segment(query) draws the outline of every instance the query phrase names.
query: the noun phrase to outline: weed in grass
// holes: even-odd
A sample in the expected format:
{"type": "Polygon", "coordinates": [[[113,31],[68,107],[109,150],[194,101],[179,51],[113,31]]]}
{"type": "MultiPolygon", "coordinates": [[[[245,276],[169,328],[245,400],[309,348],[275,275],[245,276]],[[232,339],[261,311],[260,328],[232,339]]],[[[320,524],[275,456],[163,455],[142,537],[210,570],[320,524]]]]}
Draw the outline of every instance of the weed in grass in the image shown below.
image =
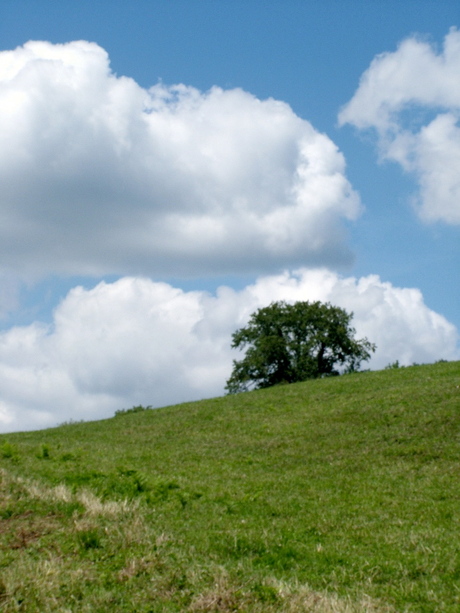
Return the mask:
{"type": "Polygon", "coordinates": [[[0,507],[0,519],[9,519],[13,514],[14,513],[12,507],[10,506],[4,506],[0,507]]]}
{"type": "Polygon", "coordinates": [[[118,471],[121,478],[119,481],[125,484],[126,493],[132,496],[148,492],[152,490],[152,486],[149,481],[149,477],[136,469],[127,469],[119,466],[118,471]]]}
{"type": "Polygon", "coordinates": [[[147,558],[143,558],[139,559],[130,559],[128,563],[120,570],[118,574],[118,578],[120,582],[125,582],[130,580],[141,575],[149,575],[152,569],[152,562],[147,558]]]}
{"type": "Polygon", "coordinates": [[[8,441],[5,441],[0,447],[0,457],[6,459],[12,459],[18,456],[18,449],[8,441]]]}
{"type": "Polygon", "coordinates": [[[49,445],[45,444],[41,444],[35,456],[39,459],[50,459],[51,455],[50,454],[50,449],[49,445]]]}
{"type": "Polygon", "coordinates": [[[261,582],[257,582],[252,586],[251,591],[258,601],[269,604],[277,604],[280,600],[280,595],[277,589],[273,586],[266,583],[261,582]]]}
{"type": "Polygon", "coordinates": [[[66,453],[62,453],[59,457],[59,460],[63,462],[68,462],[75,461],[79,458],[78,457],[75,453],[69,452],[64,452],[66,453]]]}
{"type": "Polygon", "coordinates": [[[101,537],[97,529],[86,529],[77,531],[77,536],[78,542],[81,548],[85,550],[94,549],[98,549],[102,547],[101,537]]]}
{"type": "Polygon", "coordinates": [[[164,502],[171,499],[171,494],[178,491],[180,488],[179,484],[175,481],[171,480],[163,480],[159,479],[152,483],[151,488],[147,491],[147,495],[145,497],[145,501],[150,505],[155,505],[159,503],[164,502]]]}

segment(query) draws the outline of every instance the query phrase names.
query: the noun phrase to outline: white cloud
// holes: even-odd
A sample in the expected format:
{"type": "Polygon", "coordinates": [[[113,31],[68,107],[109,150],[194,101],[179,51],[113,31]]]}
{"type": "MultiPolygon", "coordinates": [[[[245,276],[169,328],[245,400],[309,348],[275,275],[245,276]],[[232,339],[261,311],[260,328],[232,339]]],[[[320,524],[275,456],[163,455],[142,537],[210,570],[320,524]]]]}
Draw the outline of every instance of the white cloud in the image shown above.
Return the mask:
{"type": "Polygon", "coordinates": [[[188,292],[144,278],[125,277],[113,283],[101,283],[92,289],[74,288],[56,308],[52,325],[35,324],[11,329],[0,334],[0,431],[42,428],[71,419],[95,419],[110,416],[118,409],[140,403],[158,406],[222,394],[231,370],[232,359],[241,355],[230,349],[231,333],[246,323],[254,310],[275,300],[316,300],[329,301],[355,313],[354,323],[358,338],[366,336],[379,347],[368,366],[380,369],[397,358],[401,364],[459,358],[457,330],[450,323],[427,307],[419,290],[394,287],[375,276],[358,279],[341,277],[324,269],[304,269],[297,272],[263,277],[240,291],[223,286],[213,295],[199,291],[188,292]]]}
{"type": "Polygon", "coordinates": [[[458,123],[460,116],[460,32],[453,28],[445,38],[442,51],[438,53],[433,46],[422,40],[411,38],[404,41],[395,52],[377,56],[363,75],[355,95],[339,114],[340,125],[349,123],[362,130],[372,128],[377,132],[381,157],[399,162],[406,171],[413,172],[419,182],[420,192],[416,202],[421,217],[427,221],[441,221],[451,224],[460,224],[460,179],[458,171],[460,160],[460,129],[458,123]]]}
{"type": "Polygon", "coordinates": [[[301,265],[337,265],[350,263],[351,255],[345,243],[344,221],[355,219],[360,209],[359,199],[346,179],[344,158],[332,141],[294,113],[287,104],[271,99],[262,101],[240,89],[226,91],[216,87],[204,93],[184,85],[167,86],[160,83],[146,91],[131,79],[111,73],[107,53],[95,44],[82,41],[59,45],[31,41],[22,47],[0,53],[0,255],[3,268],[21,274],[44,276],[52,273],[101,276],[106,274],[187,275],[202,276],[211,272],[259,272],[301,265]]]}

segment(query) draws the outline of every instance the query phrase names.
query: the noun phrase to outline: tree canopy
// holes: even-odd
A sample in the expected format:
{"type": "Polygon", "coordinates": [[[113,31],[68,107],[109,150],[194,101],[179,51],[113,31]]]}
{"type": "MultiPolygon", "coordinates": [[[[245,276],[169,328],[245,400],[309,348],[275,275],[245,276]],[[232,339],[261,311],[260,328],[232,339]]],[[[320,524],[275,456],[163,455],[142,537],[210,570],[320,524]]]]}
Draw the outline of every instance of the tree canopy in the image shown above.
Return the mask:
{"type": "Polygon", "coordinates": [[[360,340],[354,338],[356,331],[350,324],[353,314],[327,303],[303,301],[291,304],[281,301],[259,309],[251,315],[248,325],[236,331],[232,336],[232,348],[247,349],[245,357],[241,360],[233,362],[233,370],[226,387],[229,393],[235,393],[251,389],[264,388],[283,383],[291,383],[316,378],[340,374],[339,367],[348,372],[358,370],[362,361],[368,360],[376,347],[365,338],[360,340]]]}

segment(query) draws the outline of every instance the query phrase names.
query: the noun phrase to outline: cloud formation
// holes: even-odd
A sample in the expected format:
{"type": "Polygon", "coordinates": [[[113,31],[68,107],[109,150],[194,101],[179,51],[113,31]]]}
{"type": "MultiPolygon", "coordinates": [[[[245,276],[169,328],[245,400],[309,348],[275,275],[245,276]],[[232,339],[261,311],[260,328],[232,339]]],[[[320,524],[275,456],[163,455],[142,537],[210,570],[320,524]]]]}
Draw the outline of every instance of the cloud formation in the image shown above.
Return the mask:
{"type": "Polygon", "coordinates": [[[272,271],[288,266],[349,264],[351,256],[345,242],[344,223],[359,215],[360,201],[346,178],[344,158],[330,138],[316,131],[309,122],[297,117],[287,104],[271,99],[263,101],[240,89],[225,90],[215,87],[205,93],[184,85],[167,86],[160,83],[147,90],[128,77],[118,77],[111,71],[107,53],[95,43],[80,41],[59,45],[36,41],[0,54],[0,254],[3,268],[21,274],[44,276],[49,274],[102,276],[106,274],[195,275],[272,271]]]}
{"type": "Polygon", "coordinates": [[[303,269],[296,272],[263,277],[239,291],[226,287],[219,288],[215,295],[200,291],[185,292],[165,283],[154,282],[146,278],[126,277],[112,283],[100,283],[92,289],[73,288],[56,309],[50,326],[37,322],[29,326],[15,327],[0,334],[0,431],[45,428],[67,420],[94,419],[112,416],[115,410],[139,404],[160,406],[222,394],[234,359],[242,354],[230,349],[231,333],[246,323],[254,310],[275,300],[317,300],[328,301],[353,312],[358,339],[366,336],[379,347],[368,366],[380,369],[397,359],[402,364],[460,358],[456,328],[425,305],[420,290],[394,287],[374,276],[359,279],[343,278],[325,269],[303,269]]]}
{"type": "Polygon", "coordinates": [[[397,51],[377,56],[363,75],[356,93],[339,114],[339,124],[350,123],[362,131],[371,128],[377,131],[379,148],[382,158],[398,162],[405,170],[414,174],[418,180],[420,190],[416,202],[419,214],[426,222],[441,221],[450,224],[460,224],[460,129],[458,124],[460,116],[460,33],[453,27],[445,38],[442,51],[438,52],[435,47],[420,39],[410,38],[402,42],[397,51]]]}

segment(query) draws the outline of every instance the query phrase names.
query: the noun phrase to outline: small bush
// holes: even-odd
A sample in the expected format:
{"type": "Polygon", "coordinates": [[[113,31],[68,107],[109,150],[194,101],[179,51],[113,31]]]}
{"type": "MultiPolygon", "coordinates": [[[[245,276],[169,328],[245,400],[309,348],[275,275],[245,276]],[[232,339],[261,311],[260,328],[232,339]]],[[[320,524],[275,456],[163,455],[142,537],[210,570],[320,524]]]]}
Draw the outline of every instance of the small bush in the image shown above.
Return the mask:
{"type": "Polygon", "coordinates": [[[398,360],[395,361],[395,362],[387,364],[385,367],[385,370],[396,369],[402,368],[401,367],[398,360]]]}
{"type": "Polygon", "coordinates": [[[151,404],[145,407],[141,405],[138,405],[128,409],[124,409],[118,410],[115,412],[115,416],[119,416],[129,414],[141,412],[152,409],[152,408],[151,404]]]}
{"type": "Polygon", "coordinates": [[[0,450],[0,457],[7,459],[11,459],[17,456],[18,455],[18,451],[16,447],[10,443],[6,442],[1,445],[0,450]]]}
{"type": "Polygon", "coordinates": [[[36,457],[40,459],[50,459],[50,449],[48,445],[46,444],[41,444],[37,452],[36,457]]]}

